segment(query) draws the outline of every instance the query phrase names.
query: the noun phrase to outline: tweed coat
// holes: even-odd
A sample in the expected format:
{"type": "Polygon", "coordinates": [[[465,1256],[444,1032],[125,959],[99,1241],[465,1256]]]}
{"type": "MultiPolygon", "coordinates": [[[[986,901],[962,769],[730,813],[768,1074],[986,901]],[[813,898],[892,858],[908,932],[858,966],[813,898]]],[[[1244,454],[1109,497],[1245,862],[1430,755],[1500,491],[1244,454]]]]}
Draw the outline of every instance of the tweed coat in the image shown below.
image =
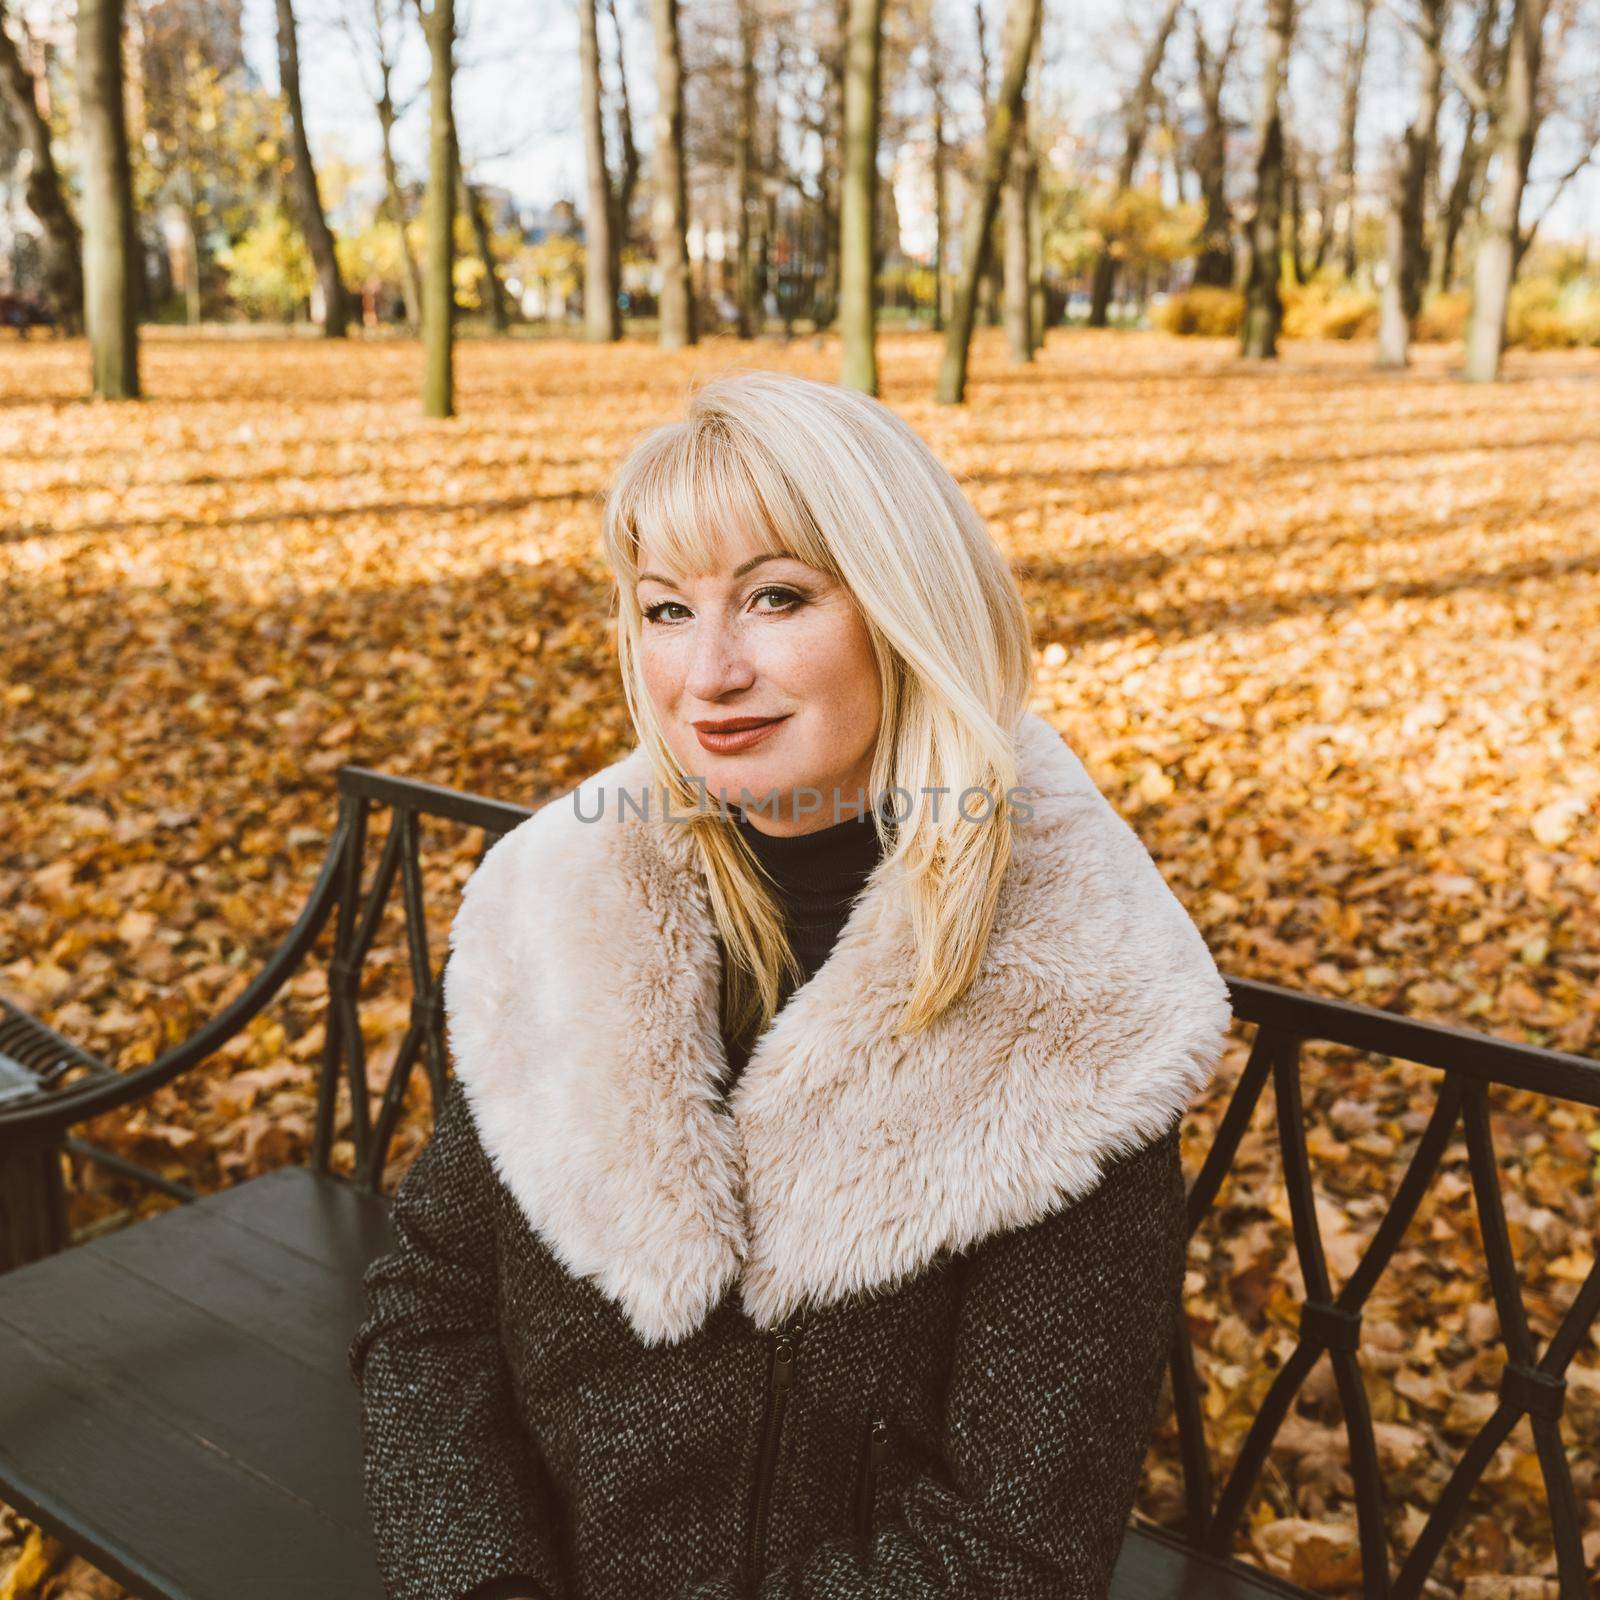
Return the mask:
{"type": "Polygon", "coordinates": [[[664,815],[641,747],[544,807],[494,844],[464,888],[442,984],[453,1072],[432,1139],[401,1182],[392,1208],[397,1245],[367,1269],[368,1312],[348,1356],[362,1396],[366,1489],[382,1577],[394,1600],[452,1600],[516,1592],[562,1600],[1081,1600],[1104,1596],[1128,1521],[1178,1307],[1186,1242],[1178,1119],[1216,1067],[1230,1016],[1227,989],[1201,936],[1144,848],[1049,722],[1028,712],[1016,728],[1020,778],[1029,788],[980,969],[964,996],[921,1035],[892,1037],[914,951],[909,915],[883,864],[866,883],[823,967],[788,998],[724,1101],[716,928],[688,829],[664,815]],[[646,816],[615,798],[655,790],[646,816]]]}

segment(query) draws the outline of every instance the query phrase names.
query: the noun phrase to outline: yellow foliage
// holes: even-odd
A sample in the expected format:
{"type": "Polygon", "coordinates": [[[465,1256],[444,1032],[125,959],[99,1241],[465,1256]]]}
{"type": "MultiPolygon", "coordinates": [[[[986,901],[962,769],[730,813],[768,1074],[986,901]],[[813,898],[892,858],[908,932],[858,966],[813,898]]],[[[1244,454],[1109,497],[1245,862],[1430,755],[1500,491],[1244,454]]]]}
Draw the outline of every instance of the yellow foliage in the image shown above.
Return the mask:
{"type": "Polygon", "coordinates": [[[1285,282],[1281,289],[1284,310],[1281,333],[1284,338],[1316,338],[1349,339],[1375,337],[1378,323],[1378,300],[1375,294],[1345,285],[1316,280],[1304,285],[1285,282]]]}
{"type": "Polygon", "coordinates": [[[1244,296],[1236,290],[1207,286],[1196,286],[1172,296],[1154,308],[1151,318],[1160,330],[1169,334],[1189,336],[1228,337],[1237,335],[1243,315],[1244,296]]]}
{"type": "Polygon", "coordinates": [[[1600,285],[1578,279],[1563,283],[1550,276],[1521,278],[1512,286],[1507,316],[1507,343],[1531,349],[1556,349],[1600,346],[1600,285]]]}
{"type": "Polygon", "coordinates": [[[1471,307],[1471,294],[1465,291],[1449,291],[1433,295],[1426,299],[1413,326],[1413,339],[1419,341],[1458,342],[1463,339],[1471,307]]]}
{"type": "Polygon", "coordinates": [[[219,262],[228,273],[230,294],[247,316],[292,320],[306,303],[315,279],[314,269],[299,230],[281,210],[274,210],[250,228],[237,243],[219,252],[219,262]]]}

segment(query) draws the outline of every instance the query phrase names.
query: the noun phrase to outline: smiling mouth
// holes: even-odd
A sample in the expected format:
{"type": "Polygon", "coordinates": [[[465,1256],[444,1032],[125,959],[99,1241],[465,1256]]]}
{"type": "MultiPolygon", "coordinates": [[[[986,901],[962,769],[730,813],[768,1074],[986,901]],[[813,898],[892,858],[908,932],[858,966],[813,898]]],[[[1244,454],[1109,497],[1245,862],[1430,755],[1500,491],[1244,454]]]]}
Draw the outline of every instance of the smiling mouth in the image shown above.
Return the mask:
{"type": "Polygon", "coordinates": [[[719,722],[707,722],[695,724],[695,731],[702,748],[714,753],[727,753],[747,748],[781,725],[786,715],[769,718],[746,717],[729,719],[719,722]]]}

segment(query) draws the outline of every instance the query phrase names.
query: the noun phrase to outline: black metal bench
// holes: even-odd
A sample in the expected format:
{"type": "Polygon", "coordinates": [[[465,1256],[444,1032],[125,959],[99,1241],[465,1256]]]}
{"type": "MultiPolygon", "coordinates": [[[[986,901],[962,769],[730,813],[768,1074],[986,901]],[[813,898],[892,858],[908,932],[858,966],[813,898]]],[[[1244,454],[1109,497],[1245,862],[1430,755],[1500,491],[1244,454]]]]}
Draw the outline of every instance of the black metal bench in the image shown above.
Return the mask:
{"type": "MultiPolygon", "coordinates": [[[[419,1062],[438,1105],[447,1070],[420,852],[424,821],[482,832],[480,851],[528,814],[527,809],[349,766],[339,771],[339,821],[304,911],[253,982],[206,1027],[150,1065],[120,1074],[11,1006],[0,1017],[0,1497],[140,1596],[174,1600],[247,1600],[301,1593],[381,1600],[361,1488],[358,1398],[345,1370],[345,1351],[362,1313],[361,1271],[392,1242],[383,1179],[393,1133],[419,1062]],[[72,1126],[141,1099],[217,1051],[268,1005],[334,922],[311,1160],[206,1196],[69,1135],[72,1126]],[[397,886],[412,981],[411,1017],[374,1115],[359,1015],[361,975],[397,886]],[[183,1202],[149,1221],[68,1246],[62,1187],[63,1149],[150,1184],[183,1202]],[[352,1174],[336,1174],[330,1161],[341,1084],[349,1091],[352,1174]],[[386,810],[389,824],[369,875],[369,822],[386,810]]],[[[1251,1600],[1308,1593],[1229,1556],[1275,1434],[1318,1355],[1330,1351],[1348,1434],[1366,1596],[1418,1597],[1468,1493],[1517,1419],[1529,1414],[1548,1493],[1562,1600],[1587,1596],[1580,1514],[1563,1438],[1564,1372],[1600,1307],[1600,1268],[1589,1272],[1544,1351],[1533,1346],[1506,1224],[1488,1115],[1490,1086],[1499,1084],[1600,1108],[1600,1063],[1239,978],[1229,980],[1236,1020],[1254,1031],[1249,1055],[1190,1194],[1191,1234],[1205,1223],[1269,1079],[1306,1300],[1298,1338],[1220,1486],[1205,1432],[1202,1379],[1186,1324],[1180,1329],[1170,1370],[1187,1505],[1176,1529],[1135,1517],[1116,1576],[1116,1600],[1251,1600]],[[1489,1283],[1506,1355],[1498,1406],[1465,1452],[1397,1572],[1386,1556],[1384,1483],[1360,1364],[1361,1309],[1463,1121],[1489,1283]],[[1313,1040],[1435,1069],[1432,1116],[1410,1149],[1401,1183],[1357,1270],[1333,1293],[1317,1223],[1301,1096],[1302,1047],[1313,1040]]]]}

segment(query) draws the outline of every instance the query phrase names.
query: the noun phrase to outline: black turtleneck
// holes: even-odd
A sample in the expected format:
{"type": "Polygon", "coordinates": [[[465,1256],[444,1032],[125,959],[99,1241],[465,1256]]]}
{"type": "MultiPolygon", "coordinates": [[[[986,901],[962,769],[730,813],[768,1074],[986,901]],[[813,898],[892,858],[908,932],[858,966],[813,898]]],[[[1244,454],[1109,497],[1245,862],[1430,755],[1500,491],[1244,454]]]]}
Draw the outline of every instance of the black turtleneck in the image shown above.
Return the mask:
{"type": "MultiPolygon", "coordinates": [[[[734,811],[734,823],[773,882],[770,887],[783,914],[789,943],[804,973],[798,982],[785,978],[780,987],[780,1007],[799,984],[809,980],[826,961],[864,883],[883,855],[871,815],[863,814],[798,835],[775,835],[763,832],[742,813],[734,811]]],[[[730,1069],[722,1091],[729,1094],[743,1070],[756,1040],[751,1029],[741,1037],[723,1037],[730,1069]]]]}

